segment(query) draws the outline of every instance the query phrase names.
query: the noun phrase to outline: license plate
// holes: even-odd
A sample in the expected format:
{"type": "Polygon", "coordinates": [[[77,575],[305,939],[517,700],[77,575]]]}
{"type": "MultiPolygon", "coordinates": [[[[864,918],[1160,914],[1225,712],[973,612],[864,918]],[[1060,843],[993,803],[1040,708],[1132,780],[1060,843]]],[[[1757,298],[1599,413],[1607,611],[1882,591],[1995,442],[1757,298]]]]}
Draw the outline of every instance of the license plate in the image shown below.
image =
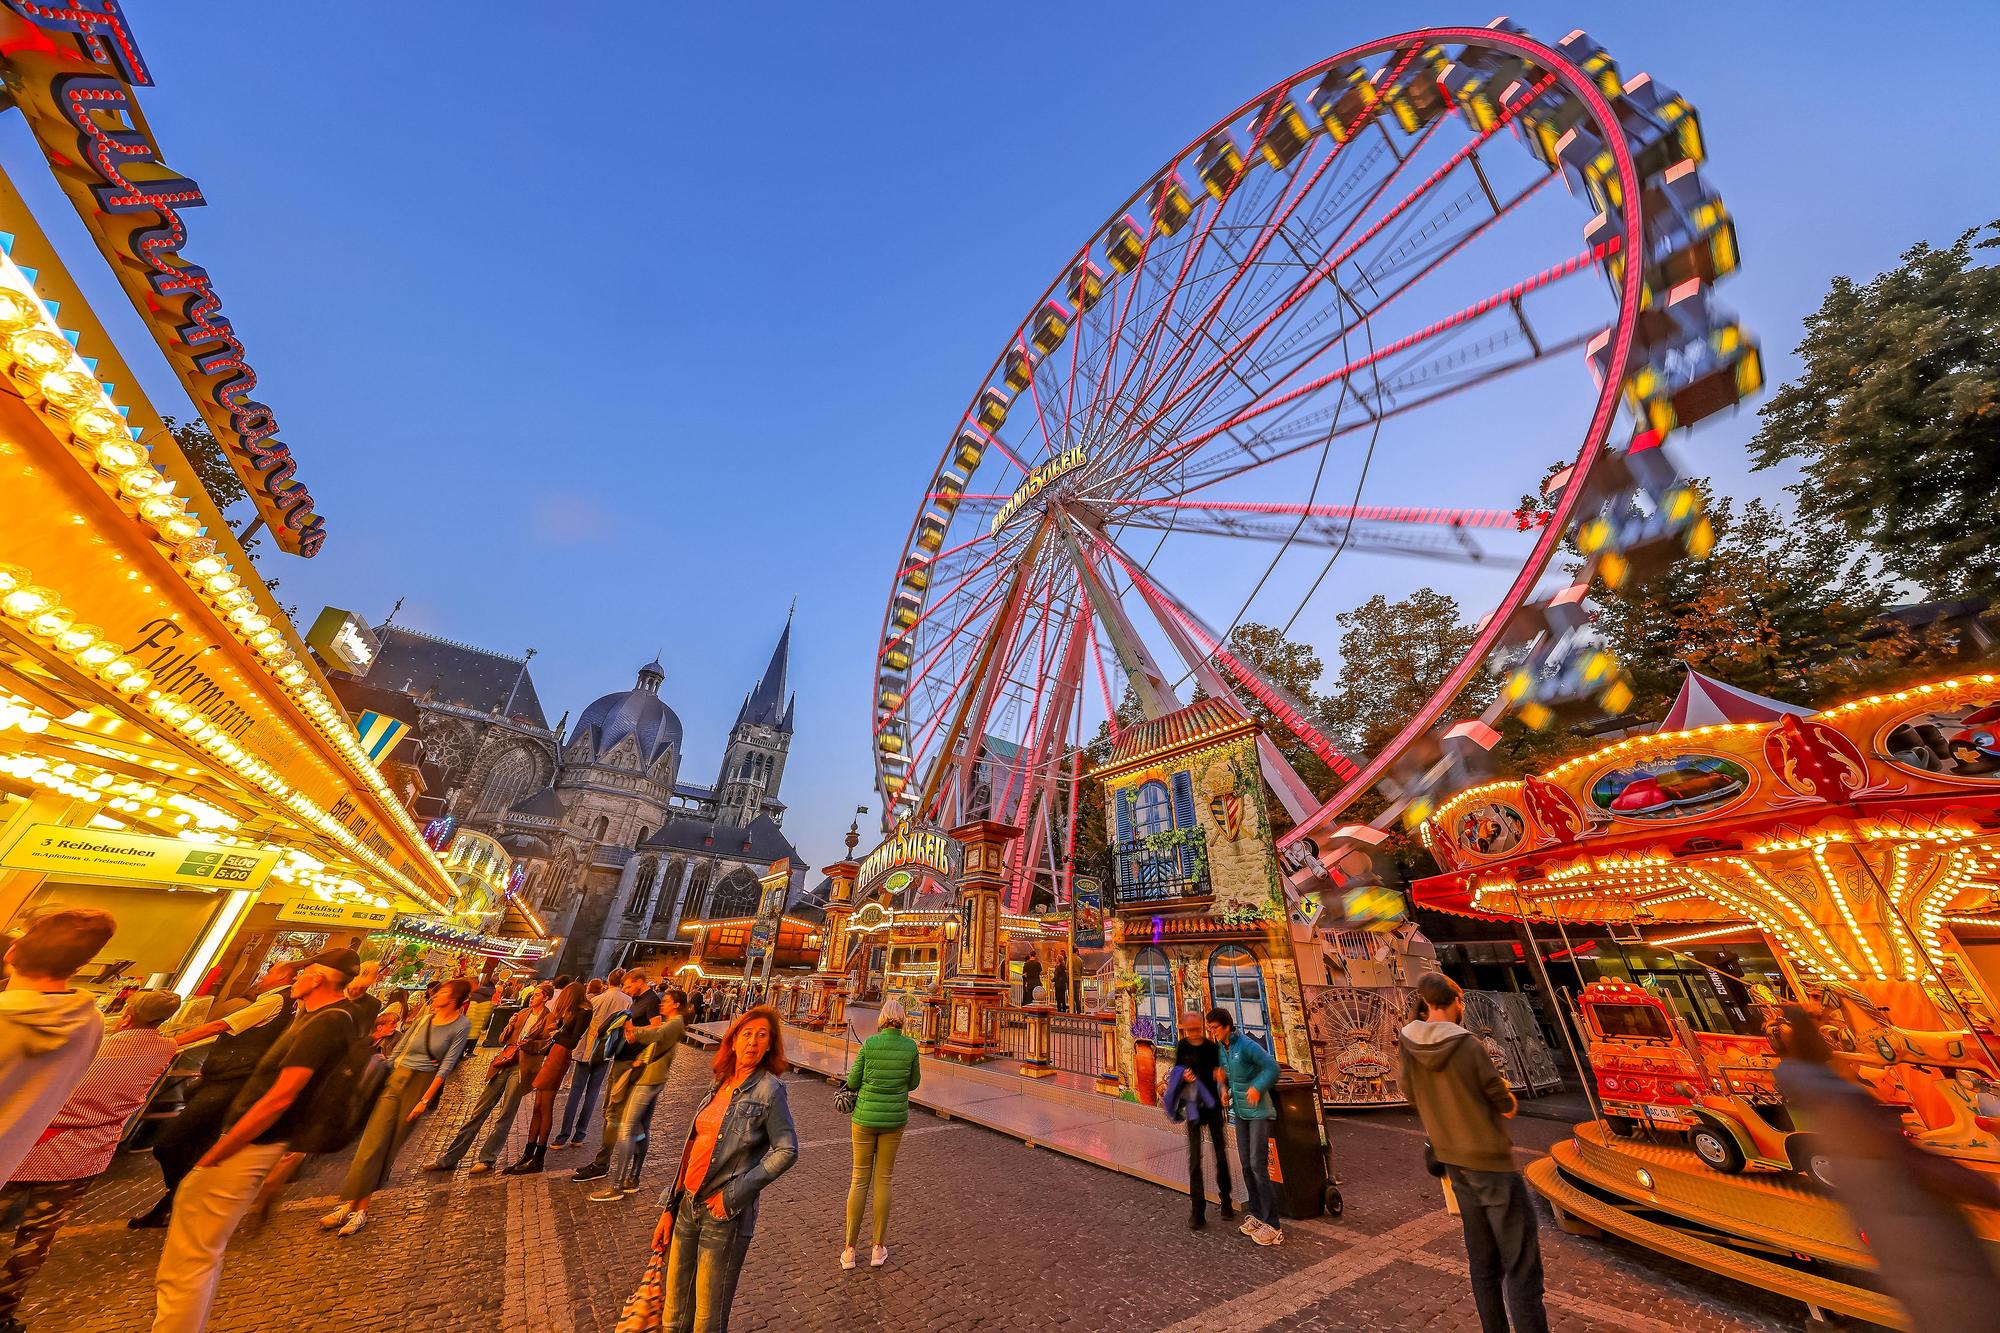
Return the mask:
{"type": "Polygon", "coordinates": [[[1687,1118],[1687,1113],[1679,1108],[1649,1105],[1645,1109],[1647,1117],[1653,1120],[1675,1123],[1679,1123],[1687,1118]]]}

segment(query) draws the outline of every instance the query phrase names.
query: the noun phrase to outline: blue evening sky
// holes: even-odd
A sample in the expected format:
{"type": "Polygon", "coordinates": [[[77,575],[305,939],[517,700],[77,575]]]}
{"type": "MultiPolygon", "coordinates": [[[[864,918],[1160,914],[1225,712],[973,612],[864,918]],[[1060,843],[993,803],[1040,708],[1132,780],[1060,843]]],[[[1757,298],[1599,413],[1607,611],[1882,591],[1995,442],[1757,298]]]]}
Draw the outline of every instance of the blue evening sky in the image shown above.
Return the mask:
{"type": "MultiPolygon", "coordinates": [[[[202,184],[210,205],[189,215],[188,257],[208,268],[331,529],[318,559],[266,561],[305,613],[336,603],[378,620],[403,596],[402,624],[500,650],[539,649],[533,673],[550,717],[619,688],[658,650],[690,743],[687,776],[703,782],[795,596],[798,733],[785,786],[789,834],[815,866],[834,860],[853,805],[872,804],[868,703],[876,634],[905,532],[952,428],[1006,335],[1067,256],[1177,147],[1258,89],[1342,47],[1428,21],[1484,24],[1489,10],[1380,4],[958,4],[352,5],[134,0],[128,7],[158,83],[142,102],[173,166],[202,184]]],[[[1831,274],[1873,274],[1919,237],[1941,242],[1993,215],[1991,107],[1969,57],[2000,38],[2000,8],[1930,3],[1524,5],[1510,12],[1541,38],[1586,25],[1630,73],[1647,69],[1695,102],[1709,135],[1708,177],[1737,216],[1746,267],[1719,294],[1762,339],[1774,381],[1831,274]]],[[[12,120],[0,150],[130,355],[147,344],[12,120]]],[[[1735,494],[1776,493],[1787,478],[1746,472],[1740,451],[1756,420],[1749,411],[1697,435],[1685,457],[1735,494]]],[[[147,353],[142,375],[161,410],[188,414],[162,362],[147,353]]],[[[1320,615],[1300,633],[1327,648],[1338,636],[1320,615]]]]}

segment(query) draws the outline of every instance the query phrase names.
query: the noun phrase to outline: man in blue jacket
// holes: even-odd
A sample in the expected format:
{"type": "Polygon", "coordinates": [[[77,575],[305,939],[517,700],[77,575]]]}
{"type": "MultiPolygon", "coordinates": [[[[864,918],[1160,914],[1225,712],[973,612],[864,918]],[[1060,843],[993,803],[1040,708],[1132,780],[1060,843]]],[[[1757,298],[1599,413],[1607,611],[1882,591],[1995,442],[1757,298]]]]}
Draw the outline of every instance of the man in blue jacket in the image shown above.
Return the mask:
{"type": "Polygon", "coordinates": [[[1268,1163],[1270,1135],[1276,1114],[1273,1093],[1278,1077],[1277,1061],[1258,1043],[1237,1032],[1232,1016],[1219,1006],[1206,1013],[1206,1028],[1209,1036],[1221,1047],[1221,1064],[1218,1074],[1226,1089],[1230,1110],[1236,1122],[1236,1141],[1244,1179],[1246,1219],[1239,1230],[1261,1245],[1279,1245],[1283,1240],[1268,1163]]]}

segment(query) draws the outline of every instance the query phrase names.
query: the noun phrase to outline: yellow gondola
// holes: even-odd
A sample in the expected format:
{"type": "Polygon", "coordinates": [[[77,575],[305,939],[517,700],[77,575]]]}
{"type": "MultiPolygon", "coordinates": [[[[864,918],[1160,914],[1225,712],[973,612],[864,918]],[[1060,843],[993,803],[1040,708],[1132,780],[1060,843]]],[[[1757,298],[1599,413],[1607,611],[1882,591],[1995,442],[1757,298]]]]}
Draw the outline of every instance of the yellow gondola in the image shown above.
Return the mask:
{"type": "Polygon", "coordinates": [[[1163,237],[1174,235],[1186,222],[1192,213],[1193,203],[1178,176],[1171,174],[1155,182],[1149,194],[1149,208],[1157,233],[1163,237]]]}
{"type": "Polygon", "coordinates": [[[1104,275],[1101,269],[1088,259],[1081,259],[1073,266],[1069,275],[1067,289],[1069,297],[1079,312],[1089,310],[1101,297],[1104,287],[1104,275]]]}
{"type": "Polygon", "coordinates": [[[1114,268],[1121,273],[1131,272],[1142,261],[1145,249],[1144,230],[1129,213],[1114,222],[1107,231],[1106,242],[1107,255],[1114,268]]]}
{"type": "Polygon", "coordinates": [[[1006,420],[1011,400],[1009,395],[1000,388],[988,386],[980,395],[975,412],[975,419],[978,425],[989,432],[997,430],[1006,420]]]}
{"type": "Polygon", "coordinates": [[[1306,120],[1289,97],[1281,96],[1275,105],[1268,103],[1259,111],[1256,123],[1265,127],[1257,143],[1258,152],[1274,170],[1282,170],[1290,165],[1310,143],[1311,131],[1306,120]]]}
{"type": "Polygon", "coordinates": [[[1208,193],[1218,200],[1222,199],[1240,177],[1243,166],[1243,158],[1229,135],[1224,131],[1213,136],[1204,144],[1197,158],[1197,171],[1208,193]]]}
{"type": "Polygon", "coordinates": [[[1066,335],[1073,315],[1069,308],[1052,298],[1044,304],[1036,319],[1033,340],[1037,348],[1044,354],[1054,351],[1066,335]]]}
{"type": "Polygon", "coordinates": [[[1003,382],[1009,391],[1017,394],[1029,384],[1034,371],[1035,359],[1022,347],[1017,345],[1008,350],[1004,359],[1003,382]]]}

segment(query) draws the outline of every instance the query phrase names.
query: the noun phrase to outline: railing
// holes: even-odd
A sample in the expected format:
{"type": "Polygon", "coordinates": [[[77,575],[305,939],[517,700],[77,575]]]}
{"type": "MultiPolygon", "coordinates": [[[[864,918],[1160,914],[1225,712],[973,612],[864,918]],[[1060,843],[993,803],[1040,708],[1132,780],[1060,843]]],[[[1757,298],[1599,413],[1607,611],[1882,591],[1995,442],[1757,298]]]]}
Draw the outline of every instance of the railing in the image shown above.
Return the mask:
{"type": "Polygon", "coordinates": [[[1146,910],[1211,899],[1213,892],[1208,873],[1204,834],[1198,829],[1180,830],[1178,846],[1155,847],[1146,838],[1118,844],[1110,850],[1114,873],[1109,877],[1109,888],[1115,909],[1146,910]]]}
{"type": "Polygon", "coordinates": [[[1095,1077],[1103,1075],[1104,1032],[1110,1021],[1084,1016],[1056,1014],[1050,1016],[1051,1032],[1051,1063],[1059,1070],[1095,1077]]]}

